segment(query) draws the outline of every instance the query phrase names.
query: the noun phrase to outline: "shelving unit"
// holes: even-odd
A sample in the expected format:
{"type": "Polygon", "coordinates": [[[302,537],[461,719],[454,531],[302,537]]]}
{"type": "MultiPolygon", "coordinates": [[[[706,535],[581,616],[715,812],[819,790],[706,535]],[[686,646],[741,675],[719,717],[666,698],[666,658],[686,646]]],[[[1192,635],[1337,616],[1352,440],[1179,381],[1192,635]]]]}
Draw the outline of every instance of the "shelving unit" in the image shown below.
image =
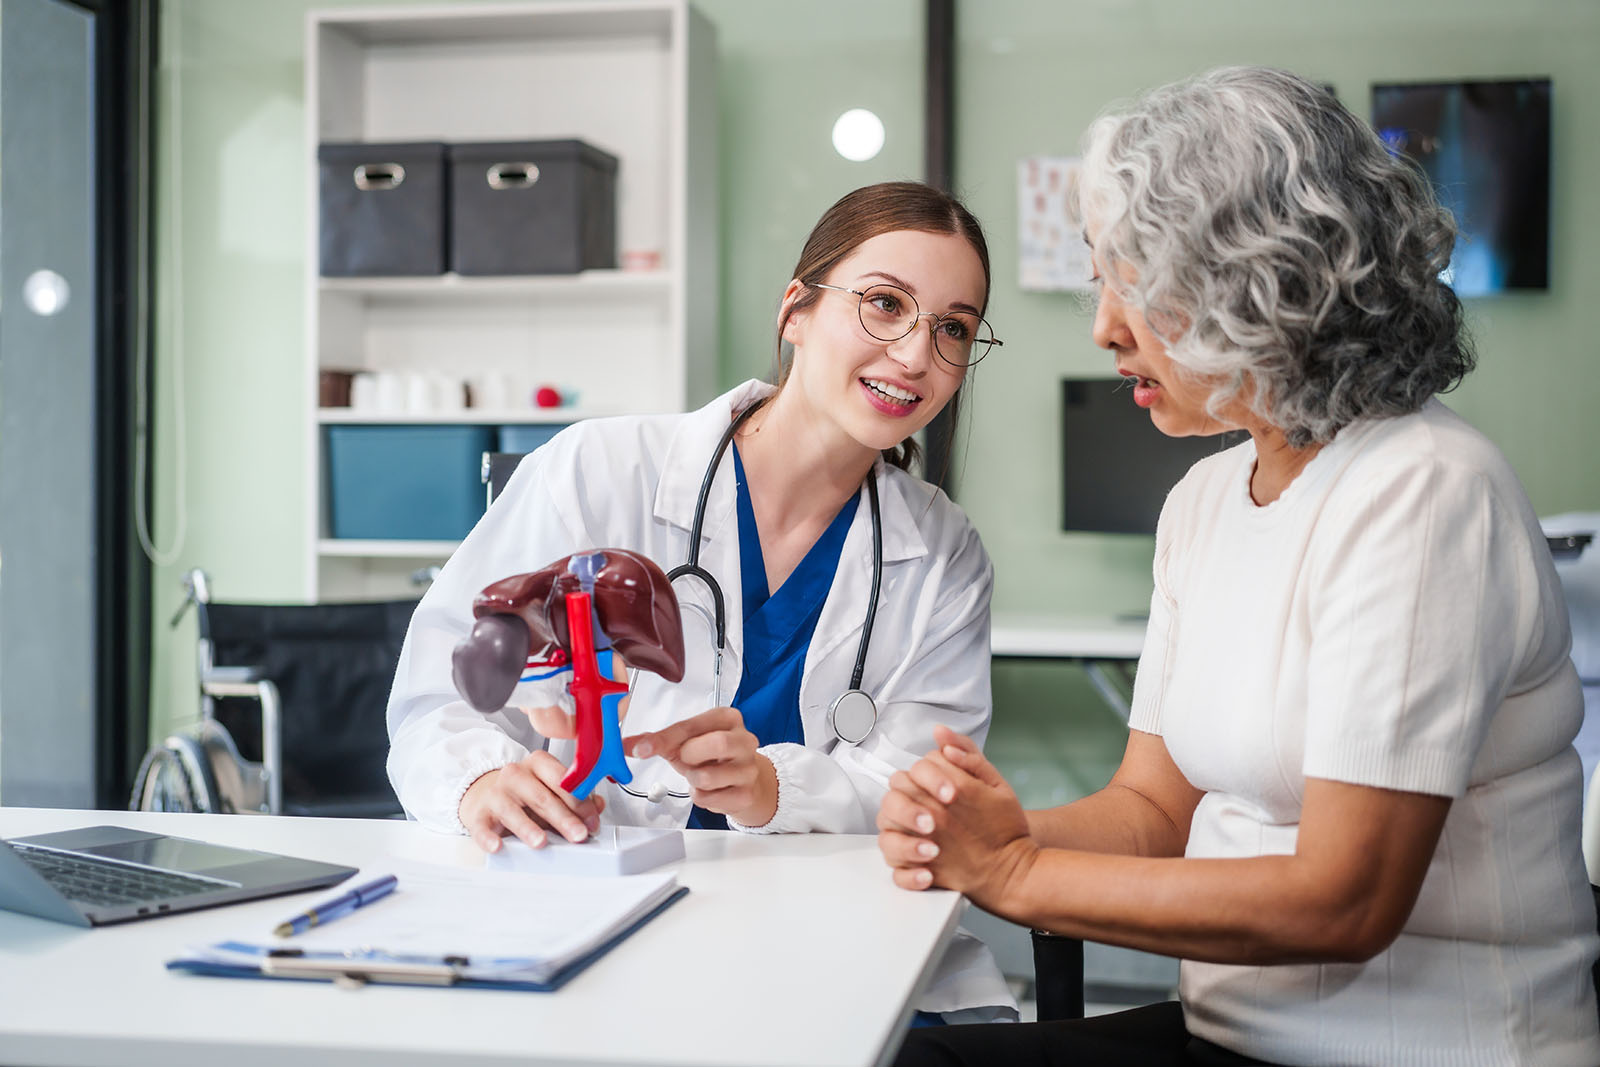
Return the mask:
{"type": "Polygon", "coordinates": [[[614,297],[663,296],[670,293],[674,279],[673,273],[662,271],[592,270],[573,275],[484,277],[466,277],[450,273],[434,277],[326,277],[317,279],[319,292],[326,295],[344,294],[369,301],[429,299],[463,301],[476,297],[497,298],[512,296],[535,301],[614,297]]]}
{"type": "Polygon", "coordinates": [[[358,411],[347,408],[323,408],[318,410],[317,420],[324,425],[566,425],[582,419],[627,413],[619,409],[602,409],[577,406],[556,408],[485,409],[471,408],[458,411],[422,414],[358,411]]]}
{"type": "Polygon", "coordinates": [[[412,595],[412,573],[448,557],[454,542],[332,538],[325,444],[328,428],[355,425],[447,426],[564,424],[599,415],[684,410],[709,400],[716,390],[716,114],[714,30],[685,0],[586,0],[487,6],[382,8],[316,11],[307,16],[306,76],[308,197],[306,318],[307,486],[313,495],[305,531],[309,599],[352,599],[412,595]],[[618,156],[617,252],[656,252],[659,270],[595,270],[564,276],[319,278],[317,144],[336,141],[508,141],[580,138],[618,156]],[[550,384],[578,397],[576,406],[392,414],[318,407],[318,375],[324,369],[440,373],[469,382],[487,374],[511,379],[513,396],[530,396],[535,385],[550,384]]]}
{"type": "Polygon", "coordinates": [[[417,562],[435,562],[447,557],[456,546],[455,542],[437,541],[339,539],[328,538],[319,542],[318,549],[320,556],[331,558],[401,560],[417,562]]]}

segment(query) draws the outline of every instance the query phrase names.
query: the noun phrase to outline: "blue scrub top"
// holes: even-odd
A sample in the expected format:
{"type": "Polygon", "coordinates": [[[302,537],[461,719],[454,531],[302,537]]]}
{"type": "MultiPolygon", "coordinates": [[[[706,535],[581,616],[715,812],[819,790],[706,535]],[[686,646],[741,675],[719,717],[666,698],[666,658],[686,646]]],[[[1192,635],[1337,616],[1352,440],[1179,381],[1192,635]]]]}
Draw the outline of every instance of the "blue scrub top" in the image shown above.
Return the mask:
{"type": "MultiPolygon", "coordinates": [[[[762,746],[786,742],[805,743],[798,699],[805,658],[838,566],[844,541],[857,508],[859,494],[851,497],[776,593],[769,592],[763,556],[744,468],[736,444],[734,448],[743,612],[743,673],[732,705],[741,711],[744,723],[762,746]]],[[[694,806],[688,827],[727,829],[726,817],[694,806]]]]}

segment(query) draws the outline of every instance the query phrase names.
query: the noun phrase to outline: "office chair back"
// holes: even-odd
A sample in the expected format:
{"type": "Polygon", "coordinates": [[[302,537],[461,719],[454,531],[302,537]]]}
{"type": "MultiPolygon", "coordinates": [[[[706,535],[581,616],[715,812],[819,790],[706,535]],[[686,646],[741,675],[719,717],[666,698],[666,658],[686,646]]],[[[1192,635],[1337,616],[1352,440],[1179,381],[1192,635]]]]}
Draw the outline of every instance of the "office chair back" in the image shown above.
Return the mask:
{"type": "Polygon", "coordinates": [[[502,491],[520,462],[527,453],[509,452],[485,452],[482,457],[481,478],[487,489],[487,503],[491,505],[502,491]]]}

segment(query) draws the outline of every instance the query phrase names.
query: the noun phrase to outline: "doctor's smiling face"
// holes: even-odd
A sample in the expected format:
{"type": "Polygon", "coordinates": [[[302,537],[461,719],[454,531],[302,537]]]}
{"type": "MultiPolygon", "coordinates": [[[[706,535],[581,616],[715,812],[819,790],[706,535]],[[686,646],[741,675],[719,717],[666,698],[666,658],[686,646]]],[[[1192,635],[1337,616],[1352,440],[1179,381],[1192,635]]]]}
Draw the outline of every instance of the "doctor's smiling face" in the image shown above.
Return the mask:
{"type": "Polygon", "coordinates": [[[967,347],[972,343],[986,296],[986,274],[978,253],[964,235],[907,229],[881,233],[865,240],[815,284],[792,280],[784,296],[783,338],[796,350],[787,389],[800,389],[812,411],[832,423],[847,437],[871,452],[894,448],[928,423],[952,399],[964,380],[967,347]],[[790,311],[808,293],[814,297],[807,307],[790,311]],[[915,314],[915,325],[897,339],[915,314]]]}
{"type": "MultiPolygon", "coordinates": [[[[862,187],[844,195],[823,214],[808,237],[780,303],[776,329],[780,370],[774,409],[804,426],[824,457],[850,468],[873,462],[878,454],[889,464],[907,470],[920,453],[914,434],[943,410],[957,425],[966,365],[991,347],[985,323],[990,282],[988,251],[981,225],[956,197],[924,183],[897,181],[862,187]]],[[[948,447],[943,455],[929,457],[928,472],[935,481],[949,469],[948,447]]],[[[852,481],[860,476],[841,469],[852,481]]]]}

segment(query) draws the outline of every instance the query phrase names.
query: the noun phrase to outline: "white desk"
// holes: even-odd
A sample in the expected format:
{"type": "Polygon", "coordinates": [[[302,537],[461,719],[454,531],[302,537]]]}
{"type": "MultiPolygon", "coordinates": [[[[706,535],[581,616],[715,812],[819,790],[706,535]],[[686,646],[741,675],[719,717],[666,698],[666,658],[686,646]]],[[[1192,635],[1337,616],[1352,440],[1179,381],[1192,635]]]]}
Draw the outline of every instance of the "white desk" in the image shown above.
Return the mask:
{"type": "Polygon", "coordinates": [[[1080,617],[1018,613],[994,613],[991,625],[991,645],[993,658],[1046,658],[1080,663],[1102,698],[1125,722],[1129,716],[1129,702],[1122,688],[1131,688],[1133,669],[1142,651],[1146,625],[1143,619],[1080,617]],[[1124,684],[1120,688],[1111,678],[1114,671],[1124,684]]]}
{"type": "MultiPolygon", "coordinates": [[[[757,837],[718,831],[689,831],[687,860],[679,871],[689,895],[554,993],[372,986],[352,992],[321,983],[211,978],[167,972],[163,963],[185,945],[210,942],[257,926],[264,930],[319,894],[302,894],[89,931],[0,911],[0,1062],[36,1065],[215,1065],[234,1067],[450,1064],[696,1064],[745,1067],[885,1064],[896,1052],[916,994],[923,988],[963,909],[962,897],[948,892],[909,893],[895,888],[870,836],[804,835],[757,837]]],[[[0,836],[13,837],[90,824],[119,824],[360,866],[386,856],[467,866],[481,865],[481,855],[467,839],[442,836],[406,822],[0,808],[0,836]]]]}

